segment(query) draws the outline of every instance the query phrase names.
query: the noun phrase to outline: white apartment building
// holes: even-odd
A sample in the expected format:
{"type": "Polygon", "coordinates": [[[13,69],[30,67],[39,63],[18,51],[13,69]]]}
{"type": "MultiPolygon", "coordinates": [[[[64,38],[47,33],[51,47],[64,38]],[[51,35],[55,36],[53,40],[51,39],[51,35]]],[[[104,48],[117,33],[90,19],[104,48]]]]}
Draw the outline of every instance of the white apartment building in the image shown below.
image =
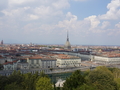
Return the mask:
{"type": "Polygon", "coordinates": [[[34,56],[27,59],[27,61],[29,65],[29,69],[45,68],[54,68],[58,67],[62,68],[69,67],[79,67],[81,64],[81,59],[78,57],[69,55],[59,54],[55,54],[49,57],[44,56],[46,57],[36,56],[34,56]]]}
{"type": "Polygon", "coordinates": [[[32,58],[27,58],[27,61],[29,65],[29,69],[40,68],[42,67],[41,61],[41,57],[30,57],[32,58]]]}
{"type": "Polygon", "coordinates": [[[5,63],[6,59],[4,57],[0,57],[0,64],[1,64],[5,63]]]}
{"type": "Polygon", "coordinates": [[[7,62],[3,64],[4,70],[16,70],[17,68],[17,61],[12,61],[14,62],[7,62]]]}
{"type": "Polygon", "coordinates": [[[29,67],[28,63],[24,62],[21,62],[21,60],[15,60],[11,62],[7,62],[3,63],[4,70],[17,70],[21,69],[21,70],[25,69],[29,69],[29,67]]]}
{"type": "Polygon", "coordinates": [[[20,70],[18,69],[24,70],[25,69],[29,69],[29,64],[27,63],[23,63],[19,62],[18,64],[17,62],[17,69],[20,70]]]}
{"type": "Polygon", "coordinates": [[[74,58],[58,58],[56,63],[57,67],[63,68],[66,67],[80,67],[81,63],[81,59],[76,57],[74,58]]]}
{"type": "Polygon", "coordinates": [[[106,64],[120,64],[120,57],[111,57],[99,56],[93,56],[91,59],[91,61],[93,61],[97,63],[106,64]]]}
{"type": "Polygon", "coordinates": [[[34,57],[30,57],[32,58],[28,58],[27,61],[29,65],[29,69],[42,68],[55,68],[56,66],[56,59],[52,58],[48,58],[34,57]]]}
{"type": "Polygon", "coordinates": [[[42,58],[41,60],[42,64],[42,68],[55,68],[56,66],[56,59],[52,58],[42,58]]]}

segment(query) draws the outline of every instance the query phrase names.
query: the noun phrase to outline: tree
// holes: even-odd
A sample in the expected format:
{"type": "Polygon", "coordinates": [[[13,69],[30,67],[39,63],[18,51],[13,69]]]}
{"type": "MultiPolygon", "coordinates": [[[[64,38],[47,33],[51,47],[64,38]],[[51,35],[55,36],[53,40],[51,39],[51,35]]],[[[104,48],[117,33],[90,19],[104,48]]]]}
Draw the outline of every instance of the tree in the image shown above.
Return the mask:
{"type": "Polygon", "coordinates": [[[113,74],[114,78],[120,78],[120,69],[116,68],[113,70],[113,74]]]}
{"type": "Polygon", "coordinates": [[[84,78],[81,74],[81,71],[77,70],[70,76],[70,77],[66,79],[65,84],[64,82],[63,90],[71,90],[75,89],[80,86],[84,84],[85,83],[85,79],[84,78]]]}
{"type": "Polygon", "coordinates": [[[96,90],[96,87],[92,85],[83,84],[83,85],[79,87],[76,89],[74,90],[96,90]]]}
{"type": "Polygon", "coordinates": [[[120,69],[116,68],[114,68],[112,72],[113,72],[114,79],[116,82],[119,90],[120,90],[120,69]]]}
{"type": "Polygon", "coordinates": [[[11,84],[6,85],[4,90],[24,90],[24,89],[15,83],[11,83],[11,84]]]}
{"type": "Polygon", "coordinates": [[[51,80],[53,84],[54,88],[54,90],[56,90],[55,83],[52,72],[53,70],[53,68],[50,68],[51,74],[51,80]]]}
{"type": "Polygon", "coordinates": [[[0,76],[0,90],[4,90],[4,88],[8,83],[9,79],[8,81],[8,77],[4,76],[0,76]]]}
{"type": "Polygon", "coordinates": [[[120,78],[115,78],[116,84],[117,82],[118,90],[120,90],[120,78]]]}
{"type": "Polygon", "coordinates": [[[22,80],[23,82],[23,77],[20,71],[13,71],[13,73],[8,77],[9,81],[9,84],[14,83],[19,84],[17,85],[21,85],[22,80]]]}
{"type": "Polygon", "coordinates": [[[36,90],[53,90],[53,85],[52,87],[51,80],[49,78],[45,77],[40,77],[36,83],[36,90]]]}
{"type": "Polygon", "coordinates": [[[109,66],[108,70],[110,70],[113,74],[113,71],[117,68],[110,68],[109,66]]]}
{"type": "Polygon", "coordinates": [[[103,90],[117,90],[117,85],[115,81],[114,82],[114,78],[112,72],[110,71],[105,67],[97,67],[95,70],[90,72],[88,76],[88,80],[89,82],[90,83],[96,86],[98,88],[96,89],[103,90]]]}
{"type": "Polygon", "coordinates": [[[26,90],[35,90],[35,83],[38,77],[38,72],[34,73],[36,74],[27,73],[23,75],[24,81],[22,83],[23,88],[26,90]]]}
{"type": "Polygon", "coordinates": [[[48,77],[43,71],[41,72],[40,73],[39,77],[48,77]]]}

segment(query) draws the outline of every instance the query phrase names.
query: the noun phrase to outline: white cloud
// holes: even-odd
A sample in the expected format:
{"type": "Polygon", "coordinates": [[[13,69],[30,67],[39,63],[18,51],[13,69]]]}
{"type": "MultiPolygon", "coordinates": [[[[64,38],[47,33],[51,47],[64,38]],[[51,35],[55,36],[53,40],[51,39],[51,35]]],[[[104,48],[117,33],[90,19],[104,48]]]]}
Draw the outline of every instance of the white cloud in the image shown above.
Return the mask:
{"type": "Polygon", "coordinates": [[[41,7],[37,7],[33,10],[36,14],[43,15],[47,15],[51,14],[51,7],[47,6],[39,6],[41,7]]]}
{"type": "Polygon", "coordinates": [[[101,28],[104,29],[110,25],[110,22],[108,21],[104,21],[102,24],[101,28]]]}
{"type": "Polygon", "coordinates": [[[54,28],[54,26],[52,25],[44,24],[40,26],[40,28],[47,31],[48,30],[53,30],[54,28]]]}
{"type": "Polygon", "coordinates": [[[4,13],[4,14],[7,19],[8,16],[12,18],[19,17],[23,18],[24,15],[26,10],[30,9],[30,7],[21,7],[23,8],[12,9],[10,8],[2,10],[1,12],[4,13]]]}
{"type": "Polygon", "coordinates": [[[68,12],[66,15],[66,19],[70,20],[71,18],[71,21],[76,21],[77,20],[77,16],[76,15],[72,15],[71,12],[68,12]]]}
{"type": "Polygon", "coordinates": [[[24,33],[26,34],[30,33],[34,31],[34,23],[30,23],[26,25],[21,29],[24,29],[24,33]]]}
{"type": "Polygon", "coordinates": [[[94,16],[90,16],[84,19],[85,20],[86,20],[91,23],[91,29],[96,28],[100,23],[99,18],[98,20],[97,16],[93,15],[94,16]]]}
{"type": "Polygon", "coordinates": [[[71,14],[71,12],[68,12],[66,15],[66,19],[62,21],[59,21],[58,26],[58,27],[63,28],[64,27],[66,29],[74,29],[77,22],[77,16],[71,14]]]}
{"type": "Polygon", "coordinates": [[[39,18],[37,15],[30,14],[29,16],[28,14],[29,20],[35,20],[39,18]]]}
{"type": "Polygon", "coordinates": [[[25,11],[26,10],[30,9],[30,7],[24,7],[25,11]]]}
{"type": "Polygon", "coordinates": [[[120,29],[120,21],[119,23],[114,26],[120,29]]]}
{"type": "Polygon", "coordinates": [[[0,11],[3,13],[7,16],[14,16],[18,14],[19,14],[20,10],[21,9],[17,9],[11,10],[7,9],[7,10],[0,11]]]}
{"type": "Polygon", "coordinates": [[[106,19],[110,20],[115,19],[119,19],[120,17],[120,0],[112,0],[107,6],[108,10],[107,13],[99,16],[100,19],[106,19]]]}
{"type": "Polygon", "coordinates": [[[76,1],[88,1],[86,0],[73,0],[76,1]]]}
{"type": "Polygon", "coordinates": [[[60,9],[70,7],[70,3],[69,5],[68,0],[56,0],[56,2],[53,2],[52,5],[55,9],[60,9]]]}
{"type": "Polygon", "coordinates": [[[118,8],[119,6],[120,8],[120,0],[112,0],[111,3],[110,2],[107,6],[108,9],[113,9],[113,10],[118,8]]]}
{"type": "Polygon", "coordinates": [[[9,6],[22,4],[35,1],[36,0],[8,0],[8,2],[9,6]]]}
{"type": "Polygon", "coordinates": [[[9,16],[10,18],[15,19],[16,17],[21,18],[19,19],[25,21],[29,20],[42,19],[42,21],[51,22],[48,20],[52,19],[50,20],[54,19],[54,22],[56,19],[56,21],[62,18],[63,16],[63,12],[62,10],[70,6],[69,2],[67,1],[69,0],[22,0],[18,1],[14,0],[8,0],[9,3],[8,6],[9,4],[8,8],[5,9],[1,11],[1,12],[5,14],[5,17],[9,16]]]}

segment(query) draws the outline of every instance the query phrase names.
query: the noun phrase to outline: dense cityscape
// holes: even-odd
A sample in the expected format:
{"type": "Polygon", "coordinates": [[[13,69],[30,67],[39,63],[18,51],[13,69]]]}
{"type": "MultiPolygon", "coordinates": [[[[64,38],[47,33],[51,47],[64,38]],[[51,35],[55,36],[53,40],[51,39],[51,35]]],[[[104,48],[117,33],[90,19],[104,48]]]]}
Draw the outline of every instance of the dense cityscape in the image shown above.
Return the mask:
{"type": "MultiPolygon", "coordinates": [[[[67,32],[67,39],[65,45],[40,45],[31,43],[29,44],[4,44],[3,40],[1,41],[0,46],[0,74],[2,78],[2,76],[9,77],[13,75],[13,74],[17,75],[19,73],[23,74],[27,74],[31,73],[31,75],[38,74],[38,76],[42,74],[40,73],[43,73],[51,77],[51,79],[54,85],[54,89],[62,88],[64,90],[70,90],[68,89],[64,89],[65,87],[66,78],[68,78],[71,74],[66,76],[66,75],[62,74],[64,75],[53,76],[54,74],[65,73],[79,72],[80,74],[79,70],[84,72],[89,70],[93,70],[98,67],[105,68],[105,67],[112,68],[120,68],[120,47],[118,46],[95,46],[89,45],[91,46],[83,45],[71,45],[69,41],[69,37],[67,32]],[[62,76],[66,77],[64,78],[60,77],[62,76]]],[[[93,89],[84,89],[87,90],[94,90],[97,86],[93,87],[91,88],[93,89]]],[[[110,89],[113,90],[118,90],[116,89],[110,89]]],[[[29,89],[30,90],[35,90],[33,89],[29,89]]],[[[1,90],[5,90],[3,89],[1,88],[1,90]]],[[[116,73],[119,74],[119,72],[116,73]]],[[[83,80],[82,84],[84,82],[83,80]]],[[[29,90],[27,89],[25,89],[25,90],[29,90]]],[[[74,89],[69,89],[72,90],[74,89]]]]}

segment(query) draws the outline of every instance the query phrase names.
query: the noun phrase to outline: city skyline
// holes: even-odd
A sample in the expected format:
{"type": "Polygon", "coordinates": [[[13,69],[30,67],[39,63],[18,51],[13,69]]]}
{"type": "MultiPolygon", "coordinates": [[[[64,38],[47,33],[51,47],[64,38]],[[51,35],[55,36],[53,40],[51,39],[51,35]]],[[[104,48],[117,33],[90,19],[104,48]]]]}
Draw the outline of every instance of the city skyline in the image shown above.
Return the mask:
{"type": "Polygon", "coordinates": [[[67,36],[67,31],[69,31],[69,40],[72,46],[73,45],[120,45],[120,40],[119,42],[120,34],[120,0],[104,0],[106,1],[98,0],[19,0],[21,1],[11,0],[4,1],[0,0],[0,41],[2,40],[6,43],[28,43],[33,42],[31,43],[46,44],[65,44],[67,36]]]}

